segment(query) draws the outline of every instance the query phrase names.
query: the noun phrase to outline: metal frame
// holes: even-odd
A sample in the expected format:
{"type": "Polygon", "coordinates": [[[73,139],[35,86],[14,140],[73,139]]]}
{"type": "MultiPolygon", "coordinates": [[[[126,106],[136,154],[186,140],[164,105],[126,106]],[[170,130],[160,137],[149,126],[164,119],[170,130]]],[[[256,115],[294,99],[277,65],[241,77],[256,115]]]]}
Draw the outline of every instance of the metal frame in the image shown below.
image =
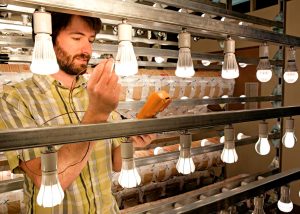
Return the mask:
{"type": "Polygon", "coordinates": [[[233,11],[232,10],[227,8],[227,9],[210,5],[201,1],[197,0],[197,2],[188,0],[147,0],[147,1],[159,3],[164,4],[171,6],[193,10],[193,11],[207,13],[215,15],[222,16],[250,23],[267,26],[271,26],[282,27],[283,23],[276,21],[274,21],[257,17],[233,11]]]}
{"type": "Polygon", "coordinates": [[[56,127],[34,128],[0,131],[0,151],[4,151],[53,145],[72,143],[84,141],[89,141],[101,139],[106,139],[152,133],[181,130],[186,130],[204,127],[210,127],[216,125],[222,125],[250,121],[263,120],[273,118],[275,114],[278,117],[286,117],[300,114],[300,106],[287,107],[271,108],[250,110],[230,111],[226,112],[210,113],[195,115],[178,116],[155,119],[133,120],[126,120],[107,123],[84,125],[73,125],[61,127],[56,127]]]}
{"type": "Polygon", "coordinates": [[[113,0],[99,1],[92,0],[80,1],[75,2],[71,0],[64,1],[48,0],[10,0],[13,4],[37,7],[42,5],[51,11],[57,11],[89,16],[101,17],[110,19],[121,20],[123,18],[128,18],[130,23],[135,23],[138,19],[139,21],[151,22],[156,25],[164,26],[165,24],[170,25],[180,26],[187,29],[190,33],[200,33],[207,32],[221,34],[224,38],[228,35],[237,36],[254,40],[276,43],[293,46],[300,46],[300,38],[288,35],[284,36],[269,31],[252,28],[253,27],[240,26],[230,23],[224,23],[216,20],[203,18],[195,15],[185,14],[153,7],[139,4],[113,0]]]}

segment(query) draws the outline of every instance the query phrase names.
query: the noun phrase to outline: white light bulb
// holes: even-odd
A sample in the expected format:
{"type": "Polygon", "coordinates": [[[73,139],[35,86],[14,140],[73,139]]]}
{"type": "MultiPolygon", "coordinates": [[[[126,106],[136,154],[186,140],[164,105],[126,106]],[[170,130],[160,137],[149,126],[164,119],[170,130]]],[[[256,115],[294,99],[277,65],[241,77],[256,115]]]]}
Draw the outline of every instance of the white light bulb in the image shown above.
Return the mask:
{"type": "Polygon", "coordinates": [[[226,18],[227,17],[222,17],[221,20],[222,21],[224,22],[226,18]]]}
{"type": "Polygon", "coordinates": [[[131,169],[125,169],[123,168],[124,160],[122,163],[122,167],[118,180],[119,184],[124,188],[132,188],[138,186],[141,182],[141,178],[135,167],[131,169]]]}
{"type": "MultiPolygon", "coordinates": [[[[219,104],[222,109],[224,108],[227,103],[221,103],[219,104]]],[[[225,99],[230,97],[227,95],[223,95],[222,94],[221,98],[225,99]]]]}
{"type": "Polygon", "coordinates": [[[156,149],[155,147],[153,151],[154,155],[157,155],[165,153],[165,150],[161,147],[156,147],[156,149]]]}
{"type": "Polygon", "coordinates": [[[139,72],[138,71],[138,65],[135,53],[134,52],[133,46],[131,42],[132,40],[132,26],[126,23],[126,19],[125,21],[124,19],[122,23],[118,25],[118,37],[119,43],[118,50],[115,63],[115,71],[117,75],[122,76],[130,76],[134,75],[139,72]]]}
{"type": "Polygon", "coordinates": [[[287,148],[293,148],[295,144],[296,140],[296,138],[294,134],[294,132],[289,132],[287,131],[283,137],[282,142],[283,140],[283,145],[287,148]]]}
{"type": "Polygon", "coordinates": [[[132,142],[125,142],[121,144],[121,151],[122,163],[122,167],[118,180],[119,184],[124,188],[132,188],[138,186],[141,182],[141,178],[135,166],[134,160],[133,157],[133,146],[132,142]]]}
{"type": "Polygon", "coordinates": [[[285,212],[291,212],[293,209],[293,204],[291,200],[290,199],[290,188],[287,186],[282,186],[281,189],[281,194],[280,199],[277,204],[278,207],[280,211],[285,212]]]}
{"type": "Polygon", "coordinates": [[[269,57],[269,48],[267,44],[265,43],[263,43],[259,48],[259,59],[260,57],[259,63],[257,67],[257,70],[256,75],[257,79],[261,82],[267,82],[271,79],[272,75],[271,64],[270,66],[269,57]]]}
{"type": "Polygon", "coordinates": [[[265,155],[269,154],[270,150],[270,146],[269,142],[267,138],[259,138],[255,145],[255,149],[257,153],[261,155],[265,155]]]}
{"type": "Polygon", "coordinates": [[[237,140],[240,140],[251,137],[249,136],[248,136],[242,133],[238,133],[237,136],[237,140]]]}
{"type": "Polygon", "coordinates": [[[235,55],[235,41],[230,38],[229,38],[225,41],[224,52],[224,62],[222,66],[222,70],[221,74],[222,78],[227,79],[233,79],[239,77],[239,70],[235,55]]]}
{"type": "Polygon", "coordinates": [[[224,136],[225,140],[224,143],[224,147],[221,154],[221,160],[226,163],[233,163],[237,162],[238,158],[238,156],[235,149],[234,134],[234,132],[232,126],[229,126],[224,129],[224,136]]]}
{"type": "Polygon", "coordinates": [[[262,122],[260,123],[259,124],[259,138],[255,145],[255,149],[258,154],[263,155],[267,155],[270,151],[270,144],[268,138],[268,124],[266,122],[262,122]]]}
{"type": "Polygon", "coordinates": [[[256,75],[257,79],[261,82],[267,82],[271,79],[272,75],[272,71],[270,70],[257,70],[256,75]]]}
{"type": "Polygon", "coordinates": [[[297,141],[297,139],[294,133],[294,120],[291,118],[286,120],[286,131],[282,139],[282,141],[283,145],[287,148],[293,148],[294,146],[297,141]]]}
{"type": "Polygon", "coordinates": [[[179,52],[176,70],[175,73],[176,76],[184,78],[188,78],[194,76],[195,72],[191,55],[190,47],[191,43],[191,35],[188,33],[184,31],[179,34],[178,44],[179,48],[179,52]]]}
{"type": "Polygon", "coordinates": [[[210,99],[210,97],[208,96],[203,96],[202,99],[210,99]]]}
{"type": "Polygon", "coordinates": [[[288,83],[295,83],[297,81],[298,77],[298,72],[286,71],[284,73],[284,80],[288,83]]]}
{"type": "Polygon", "coordinates": [[[219,140],[220,143],[224,143],[225,141],[225,137],[223,136],[221,136],[219,140]]]}
{"type": "Polygon", "coordinates": [[[32,72],[37,74],[46,75],[53,74],[59,71],[59,68],[53,46],[51,34],[52,32],[51,25],[52,27],[51,20],[51,14],[44,11],[44,7],[40,9],[42,10],[34,12],[33,16],[34,26],[35,40],[34,47],[32,55],[32,62],[30,68],[32,72]]]}
{"type": "Polygon", "coordinates": [[[211,62],[208,60],[201,60],[201,63],[205,66],[209,66],[211,62]]]}
{"type": "Polygon", "coordinates": [[[288,60],[287,65],[285,69],[284,76],[283,76],[285,81],[288,83],[295,83],[297,81],[298,77],[298,71],[296,63],[296,52],[294,48],[295,47],[290,47],[289,52],[288,60]]]}
{"type": "Polygon", "coordinates": [[[176,168],[179,173],[185,174],[189,174],[194,172],[195,170],[195,165],[191,156],[191,154],[190,150],[192,138],[191,134],[181,134],[180,137],[180,153],[178,161],[176,165],[176,168]]]}
{"type": "MultiPolygon", "coordinates": [[[[245,95],[240,95],[240,98],[245,98],[247,96],[245,95]]],[[[241,104],[245,104],[245,102],[241,102],[241,104]]]]}
{"type": "Polygon", "coordinates": [[[166,60],[162,57],[156,57],[154,58],[155,62],[159,64],[164,62],[166,60]]]}
{"type": "Polygon", "coordinates": [[[37,199],[37,203],[39,206],[48,207],[53,207],[61,203],[64,197],[64,193],[59,182],[57,170],[57,153],[53,150],[49,150],[49,149],[45,152],[47,153],[42,153],[41,157],[42,179],[41,185],[38,194],[37,199]]]}
{"type": "Polygon", "coordinates": [[[239,65],[242,69],[243,68],[247,67],[248,64],[244,63],[239,63],[239,65]]]}

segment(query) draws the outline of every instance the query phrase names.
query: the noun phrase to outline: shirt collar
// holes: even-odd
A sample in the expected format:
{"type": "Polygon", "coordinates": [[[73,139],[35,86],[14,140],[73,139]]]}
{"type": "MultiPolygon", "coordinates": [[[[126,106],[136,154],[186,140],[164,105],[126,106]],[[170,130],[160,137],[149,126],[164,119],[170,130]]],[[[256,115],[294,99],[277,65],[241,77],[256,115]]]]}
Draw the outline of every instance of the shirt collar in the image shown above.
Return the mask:
{"type": "MultiPolygon", "coordinates": [[[[66,89],[68,89],[61,85],[62,84],[50,75],[43,75],[33,74],[33,78],[32,76],[33,81],[41,91],[43,93],[45,93],[50,90],[51,86],[55,86],[56,85],[62,88],[66,89]]],[[[80,75],[77,80],[75,86],[75,88],[85,88],[87,84],[87,79],[80,75]]]]}

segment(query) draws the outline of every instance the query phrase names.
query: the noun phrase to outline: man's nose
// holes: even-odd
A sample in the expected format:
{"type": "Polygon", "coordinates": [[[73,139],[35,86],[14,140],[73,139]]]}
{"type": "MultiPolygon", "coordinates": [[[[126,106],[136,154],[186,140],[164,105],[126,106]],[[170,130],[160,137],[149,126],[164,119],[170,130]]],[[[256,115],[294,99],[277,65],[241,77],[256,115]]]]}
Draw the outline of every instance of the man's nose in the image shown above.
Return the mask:
{"type": "Polygon", "coordinates": [[[82,45],[81,49],[82,53],[85,53],[91,55],[92,51],[92,45],[89,40],[85,40],[82,45]]]}

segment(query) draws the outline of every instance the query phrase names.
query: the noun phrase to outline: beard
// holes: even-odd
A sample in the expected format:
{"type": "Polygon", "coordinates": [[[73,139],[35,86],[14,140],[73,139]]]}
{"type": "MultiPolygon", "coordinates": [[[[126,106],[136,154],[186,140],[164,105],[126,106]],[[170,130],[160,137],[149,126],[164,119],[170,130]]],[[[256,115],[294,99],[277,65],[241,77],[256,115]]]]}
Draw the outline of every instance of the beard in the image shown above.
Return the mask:
{"type": "Polygon", "coordinates": [[[81,54],[71,55],[69,54],[64,50],[63,49],[57,41],[55,47],[55,52],[57,57],[57,61],[60,69],[61,70],[68,74],[73,75],[83,74],[86,72],[88,64],[89,59],[90,61],[91,56],[88,54],[83,53],[81,54]],[[75,59],[84,60],[86,60],[86,63],[81,64],[77,64],[75,63],[75,59]]]}

